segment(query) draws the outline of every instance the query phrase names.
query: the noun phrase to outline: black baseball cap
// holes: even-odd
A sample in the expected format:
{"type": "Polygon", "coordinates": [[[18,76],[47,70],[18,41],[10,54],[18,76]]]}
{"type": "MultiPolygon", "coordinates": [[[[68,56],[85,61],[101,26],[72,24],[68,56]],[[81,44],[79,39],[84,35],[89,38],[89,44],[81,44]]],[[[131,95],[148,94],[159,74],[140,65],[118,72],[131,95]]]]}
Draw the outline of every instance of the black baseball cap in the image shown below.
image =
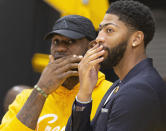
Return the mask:
{"type": "Polygon", "coordinates": [[[69,16],[65,16],[57,20],[54,25],[52,31],[47,34],[44,39],[49,40],[50,38],[51,40],[53,36],[57,34],[60,35],[62,35],[69,38],[74,39],[80,39],[85,37],[86,38],[91,41],[92,39],[93,41],[96,37],[96,32],[94,27],[92,23],[89,19],[82,16],[76,15],[67,15],[69,16]]]}

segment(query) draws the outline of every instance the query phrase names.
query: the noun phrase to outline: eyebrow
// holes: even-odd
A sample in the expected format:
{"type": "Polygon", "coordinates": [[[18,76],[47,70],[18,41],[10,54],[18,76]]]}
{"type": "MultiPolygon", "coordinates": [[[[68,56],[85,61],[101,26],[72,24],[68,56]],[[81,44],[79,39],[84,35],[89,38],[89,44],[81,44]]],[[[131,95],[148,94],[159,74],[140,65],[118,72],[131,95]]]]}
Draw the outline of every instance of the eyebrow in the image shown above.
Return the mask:
{"type": "Polygon", "coordinates": [[[102,25],[101,23],[99,26],[99,28],[103,28],[109,25],[113,25],[114,26],[119,27],[119,26],[113,23],[107,23],[102,25]]]}

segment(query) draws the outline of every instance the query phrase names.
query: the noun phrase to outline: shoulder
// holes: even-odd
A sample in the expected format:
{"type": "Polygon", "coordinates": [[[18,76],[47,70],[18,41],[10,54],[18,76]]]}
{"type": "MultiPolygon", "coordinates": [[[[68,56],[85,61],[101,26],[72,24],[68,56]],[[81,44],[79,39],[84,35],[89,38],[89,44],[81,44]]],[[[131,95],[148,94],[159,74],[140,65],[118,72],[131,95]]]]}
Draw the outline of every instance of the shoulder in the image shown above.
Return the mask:
{"type": "Polygon", "coordinates": [[[133,127],[133,131],[135,126],[136,128],[134,129],[138,129],[141,128],[140,125],[143,127],[149,127],[153,125],[152,123],[157,123],[160,119],[161,116],[159,115],[161,114],[160,107],[160,102],[157,95],[155,91],[147,85],[140,83],[127,83],[129,84],[123,86],[123,88],[120,87],[114,98],[109,102],[110,115],[109,116],[111,122],[117,124],[117,123],[121,123],[121,126],[133,127]]]}
{"type": "Polygon", "coordinates": [[[16,104],[20,105],[23,105],[26,101],[30,95],[33,89],[24,89],[23,91],[16,96],[16,98],[12,104],[13,105],[18,105],[16,104]]]}
{"type": "Polygon", "coordinates": [[[25,97],[23,98],[29,97],[29,96],[31,93],[33,89],[24,89],[22,92],[17,95],[17,97],[25,97]]]}
{"type": "Polygon", "coordinates": [[[120,109],[125,109],[129,111],[137,113],[135,112],[139,111],[138,112],[141,110],[150,110],[157,109],[158,111],[159,104],[160,104],[158,96],[156,91],[147,84],[139,82],[137,83],[136,81],[135,83],[131,82],[132,83],[129,83],[120,87],[118,92],[114,100],[114,105],[118,107],[120,109]]]}
{"type": "Polygon", "coordinates": [[[8,120],[13,119],[13,118],[20,110],[24,104],[26,100],[27,100],[29,96],[32,91],[32,89],[26,89],[21,92],[21,93],[17,95],[15,99],[12,103],[13,104],[10,104],[7,112],[3,118],[3,123],[7,122],[8,120]]]}

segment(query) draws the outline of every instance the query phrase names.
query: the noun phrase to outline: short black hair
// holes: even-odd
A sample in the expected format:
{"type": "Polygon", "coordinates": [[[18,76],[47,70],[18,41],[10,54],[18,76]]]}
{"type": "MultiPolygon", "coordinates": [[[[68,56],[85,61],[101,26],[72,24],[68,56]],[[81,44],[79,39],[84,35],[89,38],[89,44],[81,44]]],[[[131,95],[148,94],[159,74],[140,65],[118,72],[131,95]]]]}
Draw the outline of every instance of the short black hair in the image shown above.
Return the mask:
{"type": "Polygon", "coordinates": [[[150,8],[143,4],[137,1],[129,0],[119,0],[112,3],[111,4],[109,8],[106,13],[109,14],[114,14],[118,16],[120,20],[124,22],[126,24],[135,29],[143,32],[144,34],[144,41],[145,47],[146,47],[148,43],[152,40],[155,32],[155,21],[151,11],[150,8]]]}

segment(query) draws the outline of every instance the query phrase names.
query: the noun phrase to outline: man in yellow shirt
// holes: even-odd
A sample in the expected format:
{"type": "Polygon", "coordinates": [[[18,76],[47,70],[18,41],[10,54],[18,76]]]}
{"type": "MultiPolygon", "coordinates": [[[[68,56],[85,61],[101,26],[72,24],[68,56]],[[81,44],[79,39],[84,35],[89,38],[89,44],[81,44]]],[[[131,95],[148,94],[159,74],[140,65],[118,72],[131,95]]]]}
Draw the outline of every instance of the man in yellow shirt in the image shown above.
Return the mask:
{"type": "MultiPolygon", "coordinates": [[[[54,26],[52,31],[46,37],[46,39],[51,39],[51,49],[50,62],[47,67],[43,71],[39,80],[33,89],[29,89],[25,90],[17,96],[14,102],[9,106],[9,110],[5,115],[0,126],[0,131],[30,131],[34,130],[43,131],[64,131],[68,119],[71,113],[72,104],[79,89],[78,67],[78,63],[81,61],[82,57],[86,52],[88,48],[89,42],[96,38],[96,33],[93,25],[90,20],[84,17],[76,15],[70,15],[64,17],[57,20],[54,26]]],[[[93,104],[91,118],[92,119],[101,100],[107,90],[107,89],[113,84],[105,80],[105,76],[99,71],[98,77],[98,81],[95,89],[92,96],[93,104]]]]}

